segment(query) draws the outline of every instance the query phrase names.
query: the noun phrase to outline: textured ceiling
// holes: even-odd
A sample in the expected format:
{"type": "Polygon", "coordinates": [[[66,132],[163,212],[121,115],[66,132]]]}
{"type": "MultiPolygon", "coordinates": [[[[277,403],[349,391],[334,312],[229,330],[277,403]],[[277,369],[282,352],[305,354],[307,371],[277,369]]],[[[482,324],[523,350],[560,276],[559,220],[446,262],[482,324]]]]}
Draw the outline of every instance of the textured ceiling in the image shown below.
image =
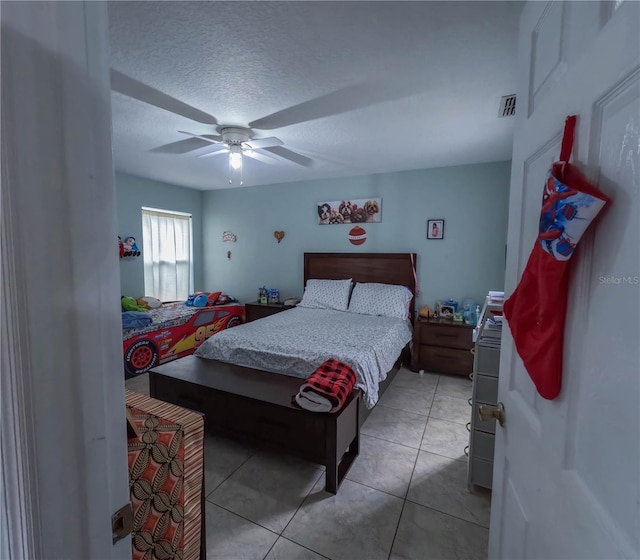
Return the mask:
{"type": "Polygon", "coordinates": [[[497,118],[500,97],[514,92],[519,2],[259,2],[109,2],[109,15],[114,87],[129,94],[112,92],[115,168],[127,173],[201,189],[229,188],[227,156],[195,157],[212,149],[204,142],[178,133],[218,134],[220,125],[253,126],[254,138],[277,136],[288,149],[312,159],[307,167],[276,157],[272,166],[244,157],[244,185],[257,185],[510,159],[514,118],[497,118]]]}

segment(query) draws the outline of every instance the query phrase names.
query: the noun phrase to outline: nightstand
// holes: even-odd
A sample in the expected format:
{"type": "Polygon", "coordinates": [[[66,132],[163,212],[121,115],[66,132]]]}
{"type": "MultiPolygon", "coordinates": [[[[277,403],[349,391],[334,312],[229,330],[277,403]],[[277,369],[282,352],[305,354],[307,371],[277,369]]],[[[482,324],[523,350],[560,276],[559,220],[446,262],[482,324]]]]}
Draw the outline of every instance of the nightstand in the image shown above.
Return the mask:
{"type": "Polygon", "coordinates": [[[473,326],[445,320],[433,319],[428,320],[420,318],[415,321],[412,354],[412,370],[423,370],[435,373],[443,373],[469,376],[473,369],[473,356],[470,350],[474,347],[472,339],[473,326]]]}
{"type": "Polygon", "coordinates": [[[263,304],[256,302],[245,303],[245,322],[249,322],[275,314],[292,308],[292,306],[286,306],[282,303],[271,303],[263,304]]]}

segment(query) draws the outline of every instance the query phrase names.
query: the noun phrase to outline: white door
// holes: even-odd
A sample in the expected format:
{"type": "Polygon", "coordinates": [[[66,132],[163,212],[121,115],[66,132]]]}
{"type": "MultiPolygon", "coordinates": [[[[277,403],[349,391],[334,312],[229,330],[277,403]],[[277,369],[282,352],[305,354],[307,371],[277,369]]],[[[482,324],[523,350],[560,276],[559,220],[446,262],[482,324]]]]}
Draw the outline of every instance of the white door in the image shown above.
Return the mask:
{"type": "Polygon", "coordinates": [[[551,402],[539,397],[516,351],[508,328],[503,335],[499,395],[506,409],[506,424],[497,430],[489,552],[489,558],[517,559],[602,558],[640,558],[640,361],[639,357],[640,275],[640,3],[630,1],[616,2],[529,2],[522,10],[519,46],[517,120],[513,154],[505,295],[513,293],[536,238],[545,172],[559,155],[564,118],[571,114],[579,115],[572,161],[614,201],[597,224],[585,234],[574,257],[565,333],[563,387],[559,397],[551,402]]]}
{"type": "Polygon", "coordinates": [[[112,167],[108,32],[105,2],[1,2],[2,134],[0,330],[2,345],[0,387],[0,452],[3,483],[0,487],[0,557],[13,559],[50,558],[99,559],[131,558],[131,538],[112,543],[111,514],[129,502],[115,198],[112,167]]]}

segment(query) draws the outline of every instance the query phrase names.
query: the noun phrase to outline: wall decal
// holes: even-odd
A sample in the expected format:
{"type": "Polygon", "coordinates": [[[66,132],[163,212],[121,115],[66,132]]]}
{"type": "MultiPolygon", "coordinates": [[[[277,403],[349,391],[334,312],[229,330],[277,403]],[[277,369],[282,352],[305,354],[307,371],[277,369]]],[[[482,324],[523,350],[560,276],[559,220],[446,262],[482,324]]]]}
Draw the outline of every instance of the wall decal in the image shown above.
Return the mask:
{"type": "Polygon", "coordinates": [[[354,245],[362,245],[366,240],[366,231],[362,227],[358,226],[354,226],[349,232],[348,238],[350,242],[354,245]]]}
{"type": "Polygon", "coordinates": [[[274,231],[274,236],[277,240],[279,244],[285,236],[285,232],[283,231],[274,231]]]}
{"type": "Polygon", "coordinates": [[[225,242],[236,242],[236,235],[232,232],[228,231],[224,231],[222,235],[222,241],[225,242]]]}
{"type": "Polygon", "coordinates": [[[369,199],[361,199],[323,202],[317,203],[318,224],[323,225],[349,223],[377,223],[381,222],[382,198],[371,198],[369,199]]]}

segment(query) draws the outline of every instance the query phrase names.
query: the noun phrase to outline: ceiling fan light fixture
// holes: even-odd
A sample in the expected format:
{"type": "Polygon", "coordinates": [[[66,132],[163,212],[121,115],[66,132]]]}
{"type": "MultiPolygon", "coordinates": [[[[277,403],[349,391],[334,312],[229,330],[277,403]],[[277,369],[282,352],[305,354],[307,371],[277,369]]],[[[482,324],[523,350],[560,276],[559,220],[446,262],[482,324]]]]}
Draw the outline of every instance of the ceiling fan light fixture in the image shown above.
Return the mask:
{"type": "Polygon", "coordinates": [[[230,167],[234,170],[240,170],[242,167],[242,148],[238,145],[230,145],[229,148],[230,151],[229,156],[229,161],[230,167]]]}

